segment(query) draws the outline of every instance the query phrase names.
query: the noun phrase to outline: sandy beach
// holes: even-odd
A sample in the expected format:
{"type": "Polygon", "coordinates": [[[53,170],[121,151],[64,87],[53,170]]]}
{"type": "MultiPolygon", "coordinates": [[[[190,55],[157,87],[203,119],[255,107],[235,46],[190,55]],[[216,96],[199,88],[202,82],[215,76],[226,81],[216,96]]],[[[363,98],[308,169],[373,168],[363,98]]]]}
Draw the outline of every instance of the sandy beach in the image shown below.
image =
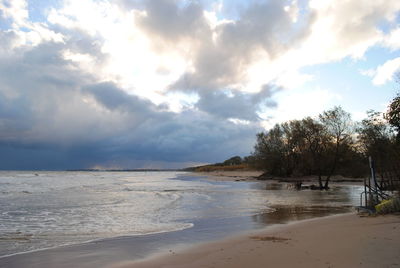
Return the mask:
{"type": "Polygon", "coordinates": [[[250,233],[226,240],[207,244],[184,250],[170,250],[163,255],[139,262],[118,264],[111,267],[116,268],[179,267],[326,267],[398,267],[400,263],[400,215],[369,217],[361,217],[354,213],[307,220],[280,226],[271,227],[261,231],[250,233]]]}

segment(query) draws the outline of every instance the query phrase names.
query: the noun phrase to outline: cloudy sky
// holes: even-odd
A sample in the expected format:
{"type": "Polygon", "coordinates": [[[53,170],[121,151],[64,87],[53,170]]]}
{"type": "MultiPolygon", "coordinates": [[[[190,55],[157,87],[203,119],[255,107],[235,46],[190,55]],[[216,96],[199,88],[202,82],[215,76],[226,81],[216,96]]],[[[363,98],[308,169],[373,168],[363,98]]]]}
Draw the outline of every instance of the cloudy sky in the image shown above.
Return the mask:
{"type": "Polygon", "coordinates": [[[338,104],[351,113],[354,119],[361,120],[369,109],[384,111],[400,86],[394,82],[394,73],[400,69],[400,0],[272,0],[266,1],[246,0],[50,0],[0,0],[0,169],[62,169],[85,168],[173,168],[202,163],[221,161],[234,155],[245,155],[251,152],[257,132],[267,129],[278,122],[315,115],[338,104]]]}

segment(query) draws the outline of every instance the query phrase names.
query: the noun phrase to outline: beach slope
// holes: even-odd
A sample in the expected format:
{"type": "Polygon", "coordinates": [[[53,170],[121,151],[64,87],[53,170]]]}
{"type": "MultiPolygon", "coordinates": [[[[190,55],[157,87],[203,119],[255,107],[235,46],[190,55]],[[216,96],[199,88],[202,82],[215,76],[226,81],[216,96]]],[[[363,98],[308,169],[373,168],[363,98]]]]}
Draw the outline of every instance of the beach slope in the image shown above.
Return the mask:
{"type": "Polygon", "coordinates": [[[286,225],[272,227],[265,230],[251,233],[226,240],[202,245],[183,250],[169,250],[162,255],[140,262],[117,264],[112,267],[130,267],[134,268],[157,267],[246,267],[374,267],[400,267],[400,216],[359,217],[355,214],[346,214],[316,219],[308,220],[286,225]]]}

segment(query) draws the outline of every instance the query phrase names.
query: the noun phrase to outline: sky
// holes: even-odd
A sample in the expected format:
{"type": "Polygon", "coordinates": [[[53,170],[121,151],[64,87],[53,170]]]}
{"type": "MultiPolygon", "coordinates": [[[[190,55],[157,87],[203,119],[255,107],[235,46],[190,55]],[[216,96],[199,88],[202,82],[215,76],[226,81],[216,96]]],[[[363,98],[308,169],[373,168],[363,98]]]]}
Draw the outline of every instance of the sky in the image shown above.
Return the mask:
{"type": "Polygon", "coordinates": [[[17,170],[49,169],[54,170],[93,168],[112,169],[135,168],[178,168],[222,161],[235,155],[246,156],[253,150],[256,133],[270,129],[274,124],[307,116],[315,117],[324,110],[340,105],[356,120],[365,119],[367,110],[385,111],[388,104],[400,90],[400,84],[395,82],[396,72],[400,70],[400,0],[290,0],[218,0],[15,0],[0,0],[0,169],[17,170]]]}

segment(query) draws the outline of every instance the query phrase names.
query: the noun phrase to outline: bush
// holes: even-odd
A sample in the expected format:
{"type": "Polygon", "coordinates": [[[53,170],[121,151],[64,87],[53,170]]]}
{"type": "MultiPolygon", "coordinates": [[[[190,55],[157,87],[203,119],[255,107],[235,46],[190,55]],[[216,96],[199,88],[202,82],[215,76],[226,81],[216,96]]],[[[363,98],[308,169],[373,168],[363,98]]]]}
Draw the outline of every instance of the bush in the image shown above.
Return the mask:
{"type": "Polygon", "coordinates": [[[384,200],[379,204],[375,206],[375,209],[378,214],[385,214],[397,212],[400,212],[400,198],[391,198],[393,199],[385,200],[384,200]]]}

